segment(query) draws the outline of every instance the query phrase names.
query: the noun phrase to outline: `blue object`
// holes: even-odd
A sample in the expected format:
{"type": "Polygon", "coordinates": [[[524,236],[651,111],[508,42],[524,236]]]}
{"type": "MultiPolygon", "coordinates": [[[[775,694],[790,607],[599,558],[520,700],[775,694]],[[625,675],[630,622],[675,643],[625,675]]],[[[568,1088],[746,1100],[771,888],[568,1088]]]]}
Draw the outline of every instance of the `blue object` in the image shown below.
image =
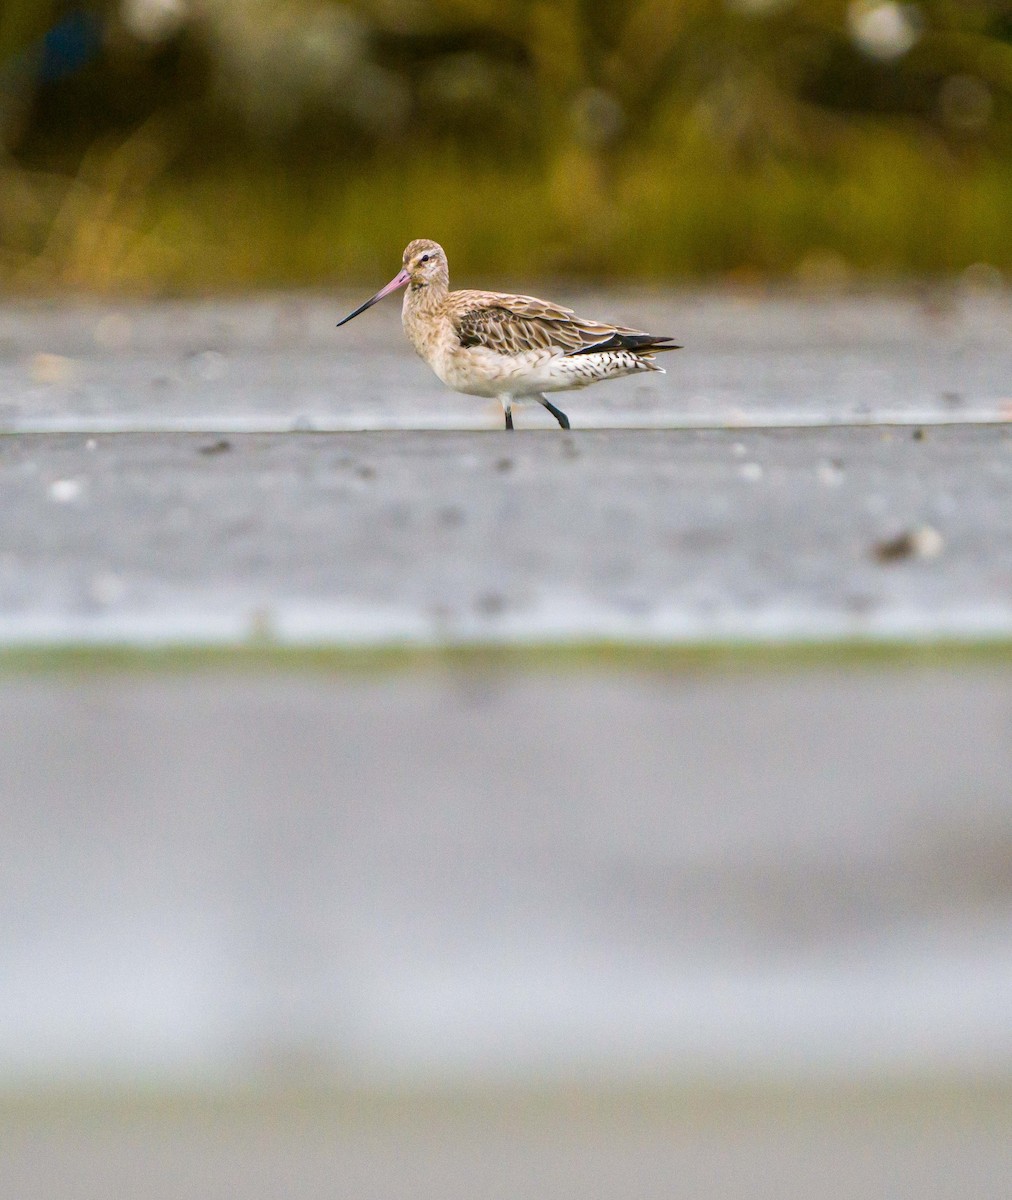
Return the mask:
{"type": "Polygon", "coordinates": [[[102,39],[102,23],[98,14],[82,10],[76,10],[66,16],[43,37],[37,62],[37,75],[41,82],[55,82],[73,75],[94,58],[100,50],[102,39]]]}

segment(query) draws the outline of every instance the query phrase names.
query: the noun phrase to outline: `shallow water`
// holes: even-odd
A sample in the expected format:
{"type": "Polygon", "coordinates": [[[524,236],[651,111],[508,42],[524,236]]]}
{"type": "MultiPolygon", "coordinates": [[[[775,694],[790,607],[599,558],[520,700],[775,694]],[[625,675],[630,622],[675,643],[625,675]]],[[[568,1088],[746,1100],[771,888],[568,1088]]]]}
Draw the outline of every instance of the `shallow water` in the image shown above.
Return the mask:
{"type": "MultiPolygon", "coordinates": [[[[0,430],[105,433],[116,430],[264,432],[377,429],[497,429],[503,422],[498,403],[450,393],[414,355],[401,332],[396,303],[380,306],[339,331],[334,324],[352,298],[297,295],[254,300],[114,306],[0,305],[0,430]]],[[[937,292],[923,295],[824,297],[675,291],[586,293],[558,297],[590,314],[674,332],[685,348],[663,359],[668,372],[598,385],[560,400],[577,429],[787,426],[820,424],[959,423],[1012,419],[1012,293],[937,292]]],[[[555,428],[553,419],[535,404],[520,409],[518,427],[555,428]]]]}
{"type": "Polygon", "coordinates": [[[1012,1079],[1012,681],[1007,670],[863,670],[850,673],[675,675],[580,671],[560,675],[437,669],[380,678],[220,675],[7,678],[0,694],[0,769],[5,780],[0,880],[0,1080],[243,1079],[266,1071],[369,1081],[662,1078],[867,1079],[954,1075],[1012,1079]]]}
{"type": "MultiPolygon", "coordinates": [[[[881,1079],[893,1075],[1012,1076],[1012,841],[1009,676],[965,667],[954,672],[692,676],[442,672],[369,678],[6,676],[0,694],[0,768],[5,836],[0,854],[0,1081],[235,1078],[265,1070],[374,1080],[669,1076],[881,1079]]],[[[1012,356],[1008,296],[958,297],[946,307],[887,297],[820,301],[614,294],[587,298],[587,310],[675,332],[687,342],[668,375],[572,396],[573,424],[651,427],[502,434],[494,406],[447,394],[403,346],[392,309],[337,333],[330,300],[297,297],[233,304],[0,308],[0,476],[0,644],[442,645],[608,639],[631,643],[1012,637],[1012,356]],[[830,428],[691,430],[680,425],[792,424],[830,428]],[[292,432],[357,426],[368,433],[292,432]]]]}
{"type": "Polygon", "coordinates": [[[638,643],[855,638],[1012,638],[1012,425],[922,431],[861,429],[749,431],[628,431],[507,433],[433,432],[293,435],[14,435],[0,440],[0,483],[6,503],[0,534],[0,639],[5,645],[105,642],[147,645],[195,642],[365,645],[563,642],[602,639],[638,643]]]}

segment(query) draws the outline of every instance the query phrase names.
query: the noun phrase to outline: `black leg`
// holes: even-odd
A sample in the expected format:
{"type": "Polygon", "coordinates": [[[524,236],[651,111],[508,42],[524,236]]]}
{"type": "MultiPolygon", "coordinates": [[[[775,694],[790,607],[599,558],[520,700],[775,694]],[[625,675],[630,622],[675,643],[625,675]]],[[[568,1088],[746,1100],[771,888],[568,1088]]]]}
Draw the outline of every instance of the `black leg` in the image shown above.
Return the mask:
{"type": "Polygon", "coordinates": [[[550,401],[541,396],[541,402],[546,409],[556,418],[561,428],[566,430],[570,429],[570,423],[568,417],[559,409],[553,405],[550,401]]]}
{"type": "Polygon", "coordinates": [[[505,429],[509,431],[514,430],[514,427],[511,408],[507,408],[505,411],[505,429]]]}

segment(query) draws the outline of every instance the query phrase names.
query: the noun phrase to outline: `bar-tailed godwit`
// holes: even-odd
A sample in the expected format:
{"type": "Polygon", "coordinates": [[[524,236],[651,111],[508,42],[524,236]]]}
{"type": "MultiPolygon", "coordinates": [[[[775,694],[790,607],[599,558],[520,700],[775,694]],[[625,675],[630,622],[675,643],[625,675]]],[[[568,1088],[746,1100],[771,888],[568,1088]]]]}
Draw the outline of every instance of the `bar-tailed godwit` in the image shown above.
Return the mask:
{"type": "Polygon", "coordinates": [[[402,311],[403,327],[413,346],[444,384],[461,393],[498,398],[504,407],[506,430],[513,430],[512,405],[515,399],[534,399],[543,405],[565,430],[570,427],[568,417],[548,400],[545,393],[579,389],[602,380],[622,377],[642,371],[663,371],[653,360],[656,353],[680,348],[668,337],[580,318],[570,309],[534,297],[471,290],[449,291],[448,263],[443,248],[431,240],[412,240],[403,253],[403,269],[382,289],[337,324],[343,325],[388,295],[407,285],[402,311]]]}

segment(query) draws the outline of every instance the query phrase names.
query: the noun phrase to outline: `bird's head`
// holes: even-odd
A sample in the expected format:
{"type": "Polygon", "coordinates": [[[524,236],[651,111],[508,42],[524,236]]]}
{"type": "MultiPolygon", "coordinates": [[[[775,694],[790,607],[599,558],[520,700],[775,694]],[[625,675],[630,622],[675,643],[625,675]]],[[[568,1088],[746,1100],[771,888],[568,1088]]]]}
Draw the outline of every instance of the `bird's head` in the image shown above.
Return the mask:
{"type": "Polygon", "coordinates": [[[343,319],[338,325],[343,325],[388,295],[409,284],[414,291],[435,284],[445,289],[448,285],[448,267],[445,253],[438,243],[425,239],[416,239],[407,246],[403,255],[403,268],[393,279],[371,298],[343,319]]]}
{"type": "Polygon", "coordinates": [[[412,287],[425,286],[434,283],[448,286],[448,266],[445,253],[438,243],[425,239],[416,239],[407,246],[403,255],[403,264],[412,287]]]}

